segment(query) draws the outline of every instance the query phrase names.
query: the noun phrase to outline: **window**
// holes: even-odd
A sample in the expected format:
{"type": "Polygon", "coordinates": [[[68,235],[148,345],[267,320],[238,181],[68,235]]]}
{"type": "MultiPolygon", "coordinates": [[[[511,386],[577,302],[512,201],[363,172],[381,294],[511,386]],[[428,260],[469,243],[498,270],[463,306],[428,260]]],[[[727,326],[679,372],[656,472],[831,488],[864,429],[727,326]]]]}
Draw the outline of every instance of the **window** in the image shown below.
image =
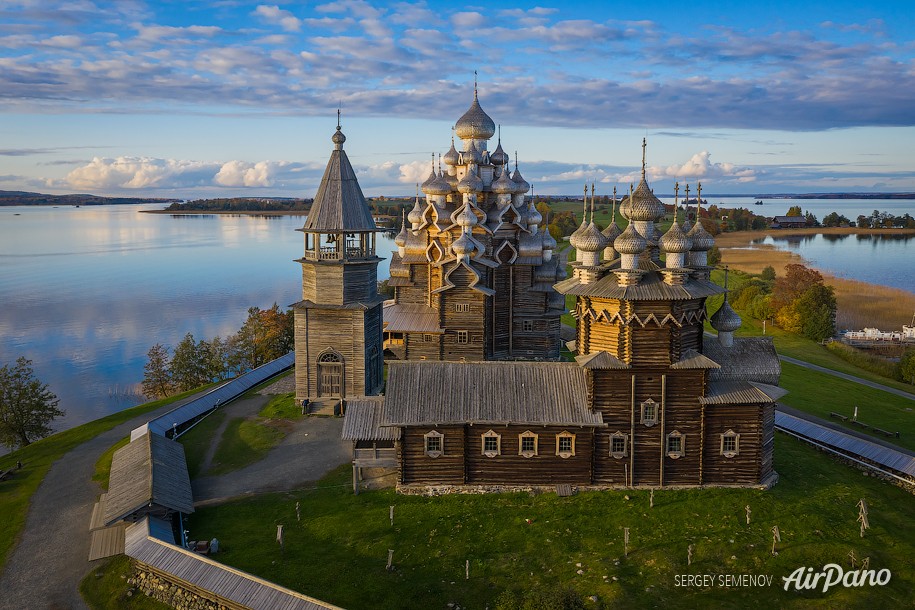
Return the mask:
{"type": "Polygon", "coordinates": [[[739,454],[739,437],[741,436],[730,429],[721,436],[721,442],[720,451],[723,456],[727,458],[731,458],[739,454]]]}
{"type": "Polygon", "coordinates": [[[641,423],[648,427],[656,425],[658,420],[658,404],[652,399],[650,398],[641,404],[641,423]]]}
{"type": "Polygon", "coordinates": [[[526,431],[519,436],[519,455],[529,458],[537,455],[537,443],[538,435],[530,431],[526,431]]]}
{"type": "Polygon", "coordinates": [[[436,458],[443,454],[443,435],[436,431],[430,431],[424,435],[425,449],[425,454],[432,458],[436,458]]]}
{"type": "Polygon", "coordinates": [[[501,436],[492,430],[490,430],[482,435],[482,453],[488,457],[494,457],[500,454],[501,450],[501,436]]]}
{"type": "Polygon", "coordinates": [[[558,434],[556,438],[556,455],[557,455],[563,458],[567,458],[575,455],[575,435],[565,431],[558,434]]]}
{"type": "Polygon", "coordinates": [[[470,312],[470,303],[454,303],[454,312],[458,313],[470,312]]]}
{"type": "Polygon", "coordinates": [[[675,430],[666,436],[666,448],[668,457],[675,459],[682,457],[685,453],[685,436],[675,430]]]}
{"type": "Polygon", "coordinates": [[[422,341],[427,343],[431,343],[434,339],[432,334],[423,334],[422,337],[422,341]]]}
{"type": "Polygon", "coordinates": [[[463,330],[458,330],[457,333],[457,343],[462,344],[467,344],[469,337],[469,331],[463,330]]]}
{"type": "Polygon", "coordinates": [[[628,455],[628,435],[620,432],[616,432],[610,436],[610,454],[613,458],[620,459],[628,455]]]}
{"type": "Polygon", "coordinates": [[[522,323],[522,331],[525,332],[533,332],[533,321],[531,320],[523,320],[522,323]]]}

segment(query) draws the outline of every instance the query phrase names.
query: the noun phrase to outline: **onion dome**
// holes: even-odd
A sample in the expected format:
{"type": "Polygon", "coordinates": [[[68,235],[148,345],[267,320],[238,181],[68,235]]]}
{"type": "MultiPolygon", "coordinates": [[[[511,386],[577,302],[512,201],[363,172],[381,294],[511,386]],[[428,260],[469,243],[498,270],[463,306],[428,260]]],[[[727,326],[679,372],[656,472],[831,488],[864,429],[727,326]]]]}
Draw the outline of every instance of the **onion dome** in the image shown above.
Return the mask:
{"type": "Polygon", "coordinates": [[[434,180],[428,184],[424,184],[423,192],[430,195],[446,195],[451,193],[452,188],[444,178],[442,175],[436,175],[434,180]]]}
{"type": "Polygon", "coordinates": [[[607,243],[606,239],[597,228],[592,221],[587,227],[577,232],[570,241],[571,245],[577,250],[584,252],[597,252],[606,247],[607,243]]]}
{"type": "Polygon", "coordinates": [[[539,283],[555,283],[555,265],[551,264],[544,264],[534,268],[533,281],[539,283]]]}
{"type": "Polygon", "coordinates": [[[482,191],[484,184],[474,171],[468,171],[462,179],[458,182],[457,189],[462,193],[472,193],[482,191]]]}
{"type": "Polygon", "coordinates": [[[516,188],[514,192],[517,194],[523,194],[527,193],[530,189],[530,184],[526,181],[524,179],[517,168],[517,163],[516,168],[512,176],[512,180],[516,183],[516,188]]]}
{"type": "Polygon", "coordinates": [[[453,190],[457,188],[458,180],[456,174],[445,173],[443,178],[448,185],[453,190]]]}
{"type": "Polygon", "coordinates": [[[478,219],[471,209],[470,205],[465,204],[455,220],[456,224],[465,229],[475,227],[478,223],[478,219]]]}
{"type": "Polygon", "coordinates": [[[422,223],[422,211],[420,205],[419,197],[417,195],[414,205],[407,218],[411,225],[416,225],[422,223]]]}
{"type": "Polygon", "coordinates": [[[613,246],[618,253],[632,255],[639,254],[644,251],[647,246],[647,242],[636,230],[633,223],[630,223],[614,241],[613,246]]]}
{"type": "Polygon", "coordinates": [[[627,202],[623,204],[626,208],[626,215],[630,220],[641,221],[655,221],[663,215],[665,210],[663,205],[659,199],[655,196],[648,186],[647,181],[643,177],[627,202]]]}
{"type": "Polygon", "coordinates": [[[346,140],[346,136],[342,133],[340,124],[339,126],[338,124],[336,132],[332,135],[332,141],[336,149],[341,149],[343,144],[346,140]]]}
{"type": "Polygon", "coordinates": [[[681,227],[684,232],[688,234],[690,233],[692,228],[692,224],[690,222],[688,216],[688,210],[685,216],[685,217],[681,227]]]}
{"type": "Polygon", "coordinates": [[[464,152],[463,156],[465,164],[469,163],[478,164],[482,163],[482,156],[480,152],[476,147],[472,140],[468,149],[464,152]]]}
{"type": "Polygon", "coordinates": [[[430,194],[427,190],[428,187],[437,180],[437,174],[435,170],[434,163],[434,154],[432,168],[429,175],[425,181],[421,185],[421,189],[423,193],[430,194]]]}
{"type": "Polygon", "coordinates": [[[548,230],[542,231],[543,245],[544,250],[553,250],[557,247],[557,243],[548,230]]]}
{"type": "Polygon", "coordinates": [[[490,155],[490,160],[493,165],[502,166],[508,164],[510,159],[501,146],[500,140],[496,149],[490,155]]]}
{"type": "Polygon", "coordinates": [[[608,241],[608,245],[612,245],[615,240],[622,232],[621,230],[615,221],[612,221],[601,233],[606,237],[608,241]]]}
{"type": "Polygon", "coordinates": [[[492,191],[498,194],[510,194],[514,192],[517,186],[511,178],[508,167],[504,167],[499,177],[492,183],[491,187],[492,191]]]}
{"type": "Polygon", "coordinates": [[[459,155],[455,148],[454,144],[454,140],[452,136],[452,140],[450,149],[446,152],[442,158],[442,161],[447,165],[453,166],[458,164],[459,160],[459,155]]]}
{"type": "Polygon", "coordinates": [[[531,201],[528,214],[527,219],[529,225],[538,225],[542,222],[543,218],[541,213],[537,209],[532,200],[531,201]]]}
{"type": "Polygon", "coordinates": [[[467,233],[462,233],[452,244],[451,248],[456,256],[472,255],[476,248],[474,243],[467,233]]]}
{"type": "Polygon", "coordinates": [[[692,247],[692,241],[688,235],[682,231],[678,223],[674,222],[666,233],[660,238],[660,244],[666,253],[684,253],[690,251],[692,247]]]}
{"type": "Polygon", "coordinates": [[[466,139],[470,138],[482,140],[488,140],[496,133],[496,126],[492,119],[484,112],[479,103],[477,90],[475,85],[473,101],[469,109],[460,117],[455,125],[455,132],[458,137],[462,139],[466,139]]]}
{"type": "Polygon", "coordinates": [[[697,219],[696,223],[691,229],[687,235],[692,241],[691,251],[695,251],[702,252],[710,250],[714,245],[714,239],[704,228],[701,222],[697,219]]]}
{"type": "Polygon", "coordinates": [[[726,297],[721,306],[711,317],[710,322],[712,327],[719,332],[733,332],[740,328],[742,321],[739,315],[730,305],[726,297]]]}
{"type": "Polygon", "coordinates": [[[406,226],[406,222],[405,211],[403,217],[401,230],[396,236],[394,240],[395,244],[399,247],[405,247],[408,237],[406,226]]]}

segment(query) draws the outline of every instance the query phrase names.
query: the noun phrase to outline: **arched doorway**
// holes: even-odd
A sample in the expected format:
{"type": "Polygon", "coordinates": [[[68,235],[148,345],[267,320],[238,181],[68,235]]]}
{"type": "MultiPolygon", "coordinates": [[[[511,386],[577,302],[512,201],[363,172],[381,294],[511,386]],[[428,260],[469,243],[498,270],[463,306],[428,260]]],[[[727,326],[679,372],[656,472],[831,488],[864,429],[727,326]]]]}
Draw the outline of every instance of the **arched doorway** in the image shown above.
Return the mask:
{"type": "Polygon", "coordinates": [[[343,397],[343,360],[339,353],[332,351],[328,351],[321,354],[318,358],[317,367],[318,397],[333,396],[343,397]]]}

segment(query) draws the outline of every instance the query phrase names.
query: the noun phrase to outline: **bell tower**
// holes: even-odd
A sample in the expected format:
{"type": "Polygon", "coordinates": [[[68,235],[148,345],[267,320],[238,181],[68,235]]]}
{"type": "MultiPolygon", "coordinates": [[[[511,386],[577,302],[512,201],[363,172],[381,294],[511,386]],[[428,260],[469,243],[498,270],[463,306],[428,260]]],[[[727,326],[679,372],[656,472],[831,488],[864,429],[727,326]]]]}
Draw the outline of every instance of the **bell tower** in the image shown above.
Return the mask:
{"type": "Polygon", "coordinates": [[[304,256],[296,261],[302,265],[302,300],[294,305],[296,401],[329,397],[348,397],[378,394],[383,384],[382,331],[382,299],[377,290],[377,265],[381,259],[375,253],[377,229],[353,169],[343,148],[346,139],[341,130],[338,111],[338,126],[332,137],[334,147],[305,224],[300,230],[305,234],[304,256]]]}

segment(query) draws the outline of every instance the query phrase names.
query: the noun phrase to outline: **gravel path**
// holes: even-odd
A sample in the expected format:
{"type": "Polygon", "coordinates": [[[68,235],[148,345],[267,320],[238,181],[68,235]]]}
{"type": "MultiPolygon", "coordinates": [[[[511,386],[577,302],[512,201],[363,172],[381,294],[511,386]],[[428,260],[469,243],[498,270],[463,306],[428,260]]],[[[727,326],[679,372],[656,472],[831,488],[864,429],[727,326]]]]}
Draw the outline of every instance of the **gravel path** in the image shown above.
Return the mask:
{"type": "Polygon", "coordinates": [[[242,469],[218,476],[204,476],[191,481],[195,504],[217,503],[230,498],[256,493],[294,489],[317,480],[334,468],[352,460],[351,444],[341,440],[343,418],[309,417],[295,422],[291,430],[278,446],[271,450],[263,460],[242,469]]]}
{"type": "Polygon", "coordinates": [[[32,498],[24,531],[18,544],[13,551],[0,578],[0,608],[5,610],[86,608],[78,592],[78,584],[92,566],[88,560],[90,534],[88,529],[93,505],[102,489],[91,480],[98,457],[136,427],[155,417],[191,400],[194,396],[137,417],[112,429],[73,449],[53,464],[32,498]]]}

